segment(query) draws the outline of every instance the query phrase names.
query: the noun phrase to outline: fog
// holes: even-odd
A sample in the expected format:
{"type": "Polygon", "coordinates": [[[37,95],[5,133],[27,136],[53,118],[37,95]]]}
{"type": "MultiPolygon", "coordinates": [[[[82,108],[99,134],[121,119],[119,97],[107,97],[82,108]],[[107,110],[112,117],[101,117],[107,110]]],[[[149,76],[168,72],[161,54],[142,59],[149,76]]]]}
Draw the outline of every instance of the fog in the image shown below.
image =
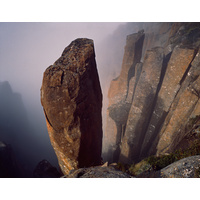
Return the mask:
{"type": "MultiPolygon", "coordinates": [[[[122,61],[126,35],[133,33],[134,29],[133,23],[127,23],[119,23],[0,23],[0,81],[8,81],[10,84],[14,92],[20,93],[26,110],[29,123],[33,130],[28,134],[34,134],[36,144],[34,145],[39,147],[34,149],[38,162],[46,158],[52,165],[57,166],[57,159],[51,146],[46,127],[45,119],[40,101],[40,89],[42,82],[43,73],[47,67],[53,64],[61,55],[64,48],[77,38],[89,38],[94,40],[97,66],[100,78],[104,101],[104,114],[107,102],[107,92],[111,79],[116,77],[119,73],[122,61]]],[[[105,125],[105,118],[104,120],[104,127],[105,125]]]]}

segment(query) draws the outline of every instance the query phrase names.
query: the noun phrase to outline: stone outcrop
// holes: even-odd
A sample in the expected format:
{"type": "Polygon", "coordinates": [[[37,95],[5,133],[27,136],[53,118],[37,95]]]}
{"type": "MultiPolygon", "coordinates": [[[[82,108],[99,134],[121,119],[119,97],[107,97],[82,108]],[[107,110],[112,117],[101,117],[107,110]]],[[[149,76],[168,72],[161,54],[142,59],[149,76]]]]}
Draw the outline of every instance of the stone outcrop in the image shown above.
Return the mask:
{"type": "Polygon", "coordinates": [[[47,127],[50,139],[58,159],[60,167],[63,173],[64,174],[68,174],[70,170],[98,165],[101,163],[102,135],[102,120],[101,116],[102,102],[102,94],[100,86],[98,74],[96,66],[95,55],[93,41],[89,39],[76,39],[67,47],[66,47],[61,56],[54,64],[47,68],[44,73],[41,91],[41,101],[46,119],[47,127]]]}
{"type": "MultiPolygon", "coordinates": [[[[151,26],[145,25],[137,26],[144,28],[145,39],[143,47],[139,46],[137,51],[142,52],[141,60],[137,60],[135,67],[135,74],[128,78],[129,81],[127,86],[120,84],[121,88],[117,91],[123,91],[119,94],[127,94],[125,101],[121,101],[122,95],[118,98],[120,103],[116,104],[114,99],[116,91],[114,85],[119,79],[121,75],[110,83],[111,84],[108,95],[110,101],[108,109],[107,128],[105,134],[108,144],[111,140],[112,147],[115,147],[113,151],[107,151],[110,156],[110,162],[120,162],[125,164],[129,164],[137,162],[150,155],[161,155],[170,153],[181,147],[181,142],[185,137],[189,138],[189,132],[187,126],[188,122],[192,119],[200,115],[200,90],[199,86],[200,64],[199,50],[200,44],[200,23],[163,23],[161,24],[152,24],[152,30],[156,31],[151,33],[151,26]],[[118,157],[113,155],[117,153],[118,157]]],[[[124,58],[123,64],[127,61],[124,58]]]]}
{"type": "Polygon", "coordinates": [[[200,168],[200,155],[196,155],[198,156],[193,156],[185,158],[173,163],[166,167],[162,169],[161,168],[160,175],[163,178],[199,178],[200,176],[200,172],[199,174],[200,168]]]}

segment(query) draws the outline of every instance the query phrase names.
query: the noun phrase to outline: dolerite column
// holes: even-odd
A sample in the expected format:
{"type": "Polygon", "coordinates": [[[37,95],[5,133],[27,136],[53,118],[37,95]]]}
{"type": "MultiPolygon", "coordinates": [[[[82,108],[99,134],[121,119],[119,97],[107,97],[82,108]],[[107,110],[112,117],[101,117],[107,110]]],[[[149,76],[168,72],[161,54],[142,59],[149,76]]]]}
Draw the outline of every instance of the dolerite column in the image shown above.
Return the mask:
{"type": "Polygon", "coordinates": [[[76,39],[64,50],[60,58],[44,72],[41,90],[41,103],[43,107],[50,139],[58,159],[61,169],[64,174],[68,174],[70,170],[85,167],[99,165],[101,161],[102,139],[102,118],[101,114],[102,106],[102,94],[95,59],[94,45],[92,40],[84,38],[85,39],[76,39]]]}

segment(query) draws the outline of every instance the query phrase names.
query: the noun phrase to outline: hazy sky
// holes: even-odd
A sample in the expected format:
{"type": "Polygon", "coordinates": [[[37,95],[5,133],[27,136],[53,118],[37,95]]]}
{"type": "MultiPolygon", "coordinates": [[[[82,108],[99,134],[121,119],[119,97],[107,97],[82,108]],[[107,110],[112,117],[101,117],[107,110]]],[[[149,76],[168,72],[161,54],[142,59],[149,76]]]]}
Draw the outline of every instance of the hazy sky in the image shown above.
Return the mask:
{"type": "Polygon", "coordinates": [[[56,164],[57,160],[51,156],[52,148],[50,147],[49,138],[46,129],[45,119],[40,101],[40,90],[42,82],[43,74],[46,68],[53,64],[61,55],[66,46],[67,46],[74,40],[81,37],[89,38],[94,40],[97,66],[100,73],[100,81],[103,80],[103,75],[102,71],[105,70],[102,65],[97,63],[103,63],[99,59],[103,59],[102,52],[106,53],[104,48],[109,48],[105,45],[105,38],[113,34],[114,30],[116,30],[119,25],[125,23],[0,23],[0,81],[9,81],[13,91],[21,94],[23,102],[27,111],[29,120],[32,126],[35,130],[34,133],[38,141],[37,144],[44,148],[39,150],[44,152],[38,152],[36,153],[42,157],[37,159],[47,159],[54,165],[56,164]]]}
{"type": "Polygon", "coordinates": [[[53,64],[60,56],[65,47],[69,45],[74,39],[81,37],[86,37],[94,40],[96,56],[97,65],[100,69],[98,65],[98,52],[101,51],[99,47],[102,40],[116,29],[120,23],[0,23],[0,81],[9,81],[14,92],[21,92],[26,108],[32,110],[40,104],[40,88],[41,86],[43,73],[47,67],[53,64]]]}

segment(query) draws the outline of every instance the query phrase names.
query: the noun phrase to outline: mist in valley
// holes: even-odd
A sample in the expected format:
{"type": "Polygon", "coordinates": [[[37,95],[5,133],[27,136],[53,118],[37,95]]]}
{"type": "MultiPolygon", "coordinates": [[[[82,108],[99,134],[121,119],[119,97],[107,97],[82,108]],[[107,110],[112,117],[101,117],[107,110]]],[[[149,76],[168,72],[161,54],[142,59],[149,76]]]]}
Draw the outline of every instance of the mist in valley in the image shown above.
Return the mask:
{"type": "Polygon", "coordinates": [[[95,48],[97,67],[99,74],[100,81],[103,94],[103,126],[105,129],[106,117],[107,94],[110,82],[115,77],[119,75],[121,67],[126,39],[126,36],[134,32],[134,23],[0,23],[0,82],[2,87],[6,85],[12,94],[11,96],[1,90],[1,111],[0,115],[1,121],[1,130],[7,131],[1,131],[0,140],[13,146],[15,154],[21,156],[22,163],[24,164],[24,168],[28,168],[29,171],[33,171],[36,166],[41,160],[46,159],[54,166],[59,168],[56,156],[52,147],[50,141],[46,127],[45,119],[40,101],[40,89],[42,82],[43,73],[45,69],[54,63],[60,56],[65,47],[69,45],[72,41],[78,38],[88,38],[93,39],[95,48]],[[8,102],[11,98],[12,102],[8,102]]]}

